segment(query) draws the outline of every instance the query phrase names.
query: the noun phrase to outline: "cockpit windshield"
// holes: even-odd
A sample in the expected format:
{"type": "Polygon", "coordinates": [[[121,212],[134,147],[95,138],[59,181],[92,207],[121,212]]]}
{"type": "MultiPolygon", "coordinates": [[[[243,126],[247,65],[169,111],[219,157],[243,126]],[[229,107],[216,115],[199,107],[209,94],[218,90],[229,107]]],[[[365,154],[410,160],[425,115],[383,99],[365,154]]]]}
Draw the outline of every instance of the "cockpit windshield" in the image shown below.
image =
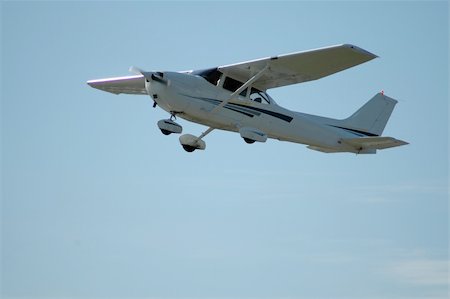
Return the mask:
{"type": "Polygon", "coordinates": [[[212,68],[214,69],[201,70],[192,72],[193,75],[201,76],[202,77],[212,84],[216,86],[222,74],[217,68],[212,68]]]}
{"type": "Polygon", "coordinates": [[[271,104],[271,100],[270,96],[266,93],[259,90],[255,88],[252,88],[251,91],[250,96],[250,100],[256,102],[264,104],[271,104]]]}

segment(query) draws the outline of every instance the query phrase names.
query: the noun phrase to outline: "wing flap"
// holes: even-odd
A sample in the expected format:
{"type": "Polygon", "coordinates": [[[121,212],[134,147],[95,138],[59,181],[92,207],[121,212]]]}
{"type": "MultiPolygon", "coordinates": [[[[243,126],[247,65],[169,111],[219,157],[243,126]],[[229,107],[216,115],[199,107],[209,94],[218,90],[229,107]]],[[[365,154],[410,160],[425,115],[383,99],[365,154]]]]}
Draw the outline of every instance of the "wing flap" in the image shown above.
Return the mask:
{"type": "Polygon", "coordinates": [[[268,64],[269,68],[253,85],[262,90],[293,84],[315,80],[335,73],[371,60],[377,57],[377,56],[356,46],[347,44],[329,47],[265,58],[234,64],[222,66],[217,69],[235,79],[245,82],[268,64]]]}
{"type": "Polygon", "coordinates": [[[134,76],[130,76],[109,78],[94,80],[87,81],[87,84],[94,88],[108,92],[116,94],[140,94],[147,95],[147,92],[145,88],[145,80],[143,75],[136,75],[134,76]]]}
{"type": "Polygon", "coordinates": [[[361,138],[343,139],[342,141],[358,150],[384,149],[399,146],[406,145],[409,143],[404,141],[396,139],[392,137],[363,137],[361,138]]]}

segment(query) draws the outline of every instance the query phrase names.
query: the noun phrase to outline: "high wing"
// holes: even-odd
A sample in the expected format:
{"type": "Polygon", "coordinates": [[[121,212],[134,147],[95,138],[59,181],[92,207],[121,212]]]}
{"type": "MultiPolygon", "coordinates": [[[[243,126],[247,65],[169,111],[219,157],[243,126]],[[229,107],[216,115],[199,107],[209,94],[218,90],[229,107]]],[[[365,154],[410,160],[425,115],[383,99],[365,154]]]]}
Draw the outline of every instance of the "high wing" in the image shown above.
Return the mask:
{"type": "MultiPolygon", "coordinates": [[[[242,82],[246,82],[258,73],[258,79],[255,80],[252,85],[261,90],[266,90],[272,88],[314,80],[324,77],[371,60],[377,57],[376,55],[350,44],[343,44],[329,47],[264,58],[245,62],[221,66],[217,69],[226,75],[242,82]]],[[[139,94],[146,95],[144,75],[133,75],[135,76],[116,77],[96,80],[92,80],[87,82],[90,86],[98,89],[116,94],[139,94]]]]}
{"type": "Polygon", "coordinates": [[[252,85],[261,90],[284,86],[318,79],[371,60],[378,56],[351,44],[343,44],[334,46],[282,55],[222,66],[217,69],[226,75],[240,81],[245,82],[254,75],[268,66],[267,70],[252,85]]]}
{"type": "Polygon", "coordinates": [[[147,92],[145,88],[145,81],[143,75],[135,75],[131,76],[108,78],[104,79],[92,80],[88,81],[87,84],[94,88],[95,88],[112,93],[117,94],[122,94],[120,93],[129,94],[138,94],[147,95],[147,92]]]}

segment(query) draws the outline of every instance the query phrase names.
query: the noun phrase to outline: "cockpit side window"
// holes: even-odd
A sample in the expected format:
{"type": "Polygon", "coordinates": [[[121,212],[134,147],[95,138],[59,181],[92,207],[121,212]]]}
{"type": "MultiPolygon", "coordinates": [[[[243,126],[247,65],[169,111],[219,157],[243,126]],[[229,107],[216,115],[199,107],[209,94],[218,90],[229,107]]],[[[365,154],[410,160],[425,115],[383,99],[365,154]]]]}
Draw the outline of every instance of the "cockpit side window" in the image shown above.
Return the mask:
{"type": "MultiPolygon", "coordinates": [[[[243,83],[239,81],[229,77],[226,77],[224,82],[223,84],[223,88],[230,91],[234,92],[240,87],[244,84],[243,83]]],[[[241,96],[245,97],[247,93],[247,88],[240,93],[241,96]]]]}

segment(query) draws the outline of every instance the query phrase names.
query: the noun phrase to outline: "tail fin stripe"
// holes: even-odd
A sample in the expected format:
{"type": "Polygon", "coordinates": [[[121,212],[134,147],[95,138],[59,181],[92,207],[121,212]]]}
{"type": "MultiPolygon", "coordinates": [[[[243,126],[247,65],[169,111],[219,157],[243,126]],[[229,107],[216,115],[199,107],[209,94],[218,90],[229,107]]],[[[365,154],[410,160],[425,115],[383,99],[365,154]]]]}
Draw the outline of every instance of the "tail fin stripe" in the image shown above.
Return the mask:
{"type": "Polygon", "coordinates": [[[380,135],[376,134],[359,130],[357,130],[349,128],[333,125],[328,125],[330,126],[341,129],[351,132],[359,136],[368,136],[375,137],[373,136],[378,136],[380,135]]]}

